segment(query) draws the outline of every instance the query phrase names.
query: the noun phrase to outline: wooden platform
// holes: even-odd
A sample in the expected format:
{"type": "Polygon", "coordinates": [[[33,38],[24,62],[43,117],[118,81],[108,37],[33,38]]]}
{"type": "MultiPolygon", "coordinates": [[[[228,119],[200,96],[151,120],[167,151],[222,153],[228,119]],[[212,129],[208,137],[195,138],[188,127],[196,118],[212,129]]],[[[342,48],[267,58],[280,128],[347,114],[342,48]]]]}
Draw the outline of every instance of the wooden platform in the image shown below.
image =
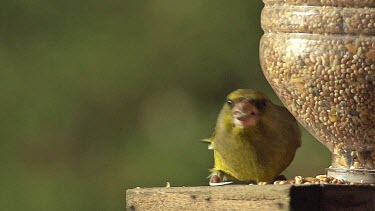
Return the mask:
{"type": "Polygon", "coordinates": [[[150,188],[130,189],[126,191],[126,209],[131,211],[144,210],[225,210],[259,210],[263,211],[274,210],[375,210],[375,186],[365,185],[226,185],[228,186],[211,187],[207,186],[191,187],[150,188]]]}

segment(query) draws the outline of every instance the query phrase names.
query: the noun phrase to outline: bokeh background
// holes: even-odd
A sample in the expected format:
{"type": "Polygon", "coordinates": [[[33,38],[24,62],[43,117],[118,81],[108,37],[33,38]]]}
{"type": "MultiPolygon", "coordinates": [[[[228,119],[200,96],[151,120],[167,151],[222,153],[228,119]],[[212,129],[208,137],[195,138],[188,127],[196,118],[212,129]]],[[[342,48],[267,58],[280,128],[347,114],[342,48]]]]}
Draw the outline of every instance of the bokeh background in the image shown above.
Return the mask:
{"type": "MultiPolygon", "coordinates": [[[[208,151],[206,145],[197,141],[211,135],[219,111],[227,94],[236,88],[253,88],[266,92],[274,102],[281,104],[263,76],[260,68],[258,56],[259,39],[262,35],[260,24],[260,14],[263,4],[261,0],[253,1],[246,0],[228,1],[224,0],[160,1],[115,0],[103,1],[96,0],[32,1],[22,0],[2,2],[0,9],[0,79],[0,114],[1,120],[0,141],[0,203],[3,210],[123,210],[125,206],[125,192],[128,188],[163,186],[168,181],[174,186],[190,186],[207,185],[208,170],[213,164],[212,151],[208,151]]],[[[323,173],[330,163],[329,151],[303,129],[303,145],[292,164],[284,173],[290,178],[296,175],[311,176],[323,173]]]]}

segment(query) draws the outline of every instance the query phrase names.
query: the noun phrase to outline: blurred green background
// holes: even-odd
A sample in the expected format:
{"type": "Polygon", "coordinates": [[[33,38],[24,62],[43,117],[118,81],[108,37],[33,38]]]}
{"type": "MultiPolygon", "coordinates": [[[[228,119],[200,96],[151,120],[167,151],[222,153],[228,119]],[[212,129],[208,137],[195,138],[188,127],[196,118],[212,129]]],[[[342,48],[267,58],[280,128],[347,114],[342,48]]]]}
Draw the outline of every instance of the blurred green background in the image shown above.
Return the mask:
{"type": "MultiPolygon", "coordinates": [[[[63,1],[21,0],[5,2],[1,6],[0,32],[1,122],[0,133],[1,179],[0,203],[3,210],[123,210],[125,206],[125,190],[129,188],[163,186],[168,181],[174,186],[190,186],[207,185],[208,170],[213,165],[212,152],[207,150],[207,146],[197,141],[211,135],[219,111],[227,94],[236,88],[252,88],[262,90],[268,94],[274,102],[280,103],[261,72],[258,57],[259,40],[262,34],[260,26],[260,13],[263,5],[261,1],[238,0],[233,2],[221,0],[191,1],[177,1],[173,0],[153,1],[120,0],[94,1],[67,0],[63,1]]],[[[303,145],[292,164],[285,173],[289,178],[296,175],[309,176],[323,173],[330,163],[328,150],[304,130],[303,145]]]]}

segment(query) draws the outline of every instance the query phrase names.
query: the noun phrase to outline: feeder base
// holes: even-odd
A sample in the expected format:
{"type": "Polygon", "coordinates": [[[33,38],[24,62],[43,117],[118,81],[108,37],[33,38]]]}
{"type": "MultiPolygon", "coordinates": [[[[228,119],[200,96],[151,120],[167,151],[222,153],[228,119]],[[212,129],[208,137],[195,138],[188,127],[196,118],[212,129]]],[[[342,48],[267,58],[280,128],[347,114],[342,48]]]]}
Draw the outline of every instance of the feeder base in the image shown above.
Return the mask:
{"type": "Polygon", "coordinates": [[[362,183],[371,184],[375,184],[375,170],[355,169],[346,169],[332,168],[328,168],[326,169],[327,173],[327,176],[330,176],[337,179],[341,179],[350,182],[362,183]]]}

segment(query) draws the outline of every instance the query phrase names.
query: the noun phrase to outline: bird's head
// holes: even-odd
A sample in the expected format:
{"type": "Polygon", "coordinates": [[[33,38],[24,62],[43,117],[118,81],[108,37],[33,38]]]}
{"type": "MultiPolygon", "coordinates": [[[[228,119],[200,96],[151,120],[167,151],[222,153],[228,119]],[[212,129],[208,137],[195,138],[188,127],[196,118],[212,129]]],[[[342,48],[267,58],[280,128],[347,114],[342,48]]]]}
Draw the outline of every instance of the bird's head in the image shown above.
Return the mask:
{"type": "Polygon", "coordinates": [[[233,118],[233,124],[237,126],[242,128],[249,127],[256,125],[260,120],[263,113],[265,112],[266,108],[270,102],[266,96],[261,92],[249,89],[239,89],[234,91],[227,96],[227,100],[226,105],[230,111],[233,118]]]}

